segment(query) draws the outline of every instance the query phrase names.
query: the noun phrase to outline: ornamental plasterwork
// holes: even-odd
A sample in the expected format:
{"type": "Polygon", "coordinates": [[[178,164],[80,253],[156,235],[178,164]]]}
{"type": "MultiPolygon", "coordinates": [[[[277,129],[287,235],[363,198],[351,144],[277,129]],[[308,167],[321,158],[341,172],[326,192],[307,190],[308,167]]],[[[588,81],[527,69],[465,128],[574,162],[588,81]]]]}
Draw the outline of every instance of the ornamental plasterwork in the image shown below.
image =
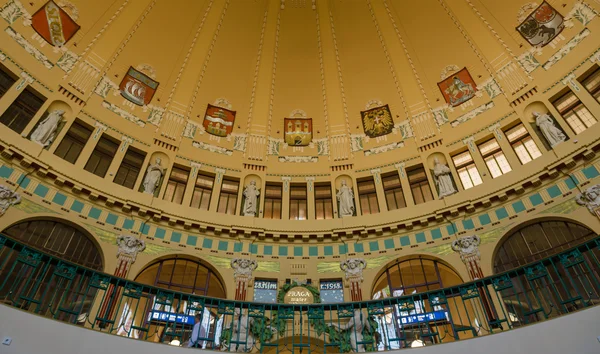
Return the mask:
{"type": "Polygon", "coordinates": [[[450,123],[453,128],[456,127],[462,123],[463,123],[470,120],[479,115],[489,110],[495,106],[494,102],[492,101],[478,107],[471,111],[461,116],[455,120],[450,123]]]}
{"type": "Polygon", "coordinates": [[[351,150],[352,152],[363,151],[364,149],[364,144],[365,134],[352,134],[351,136],[350,134],[351,150]]]}
{"type": "Polygon", "coordinates": [[[447,65],[441,72],[440,76],[441,80],[445,80],[452,73],[459,71],[461,69],[456,65],[452,65],[454,64],[450,65],[447,65]]]}
{"type": "Polygon", "coordinates": [[[282,145],[286,145],[288,144],[284,144],[284,140],[282,139],[278,139],[270,137],[268,138],[267,149],[267,155],[275,156],[279,156],[280,154],[281,147],[282,145]]]}
{"type": "Polygon", "coordinates": [[[79,56],[73,52],[66,50],[56,64],[57,66],[67,73],[70,73],[79,58],[79,56]]]}
{"type": "Polygon", "coordinates": [[[64,0],[58,2],[58,5],[66,11],[67,9],[70,14],[70,16],[75,22],[79,17],[79,11],[76,6],[72,3],[68,1],[64,0]]]}
{"type": "Polygon", "coordinates": [[[304,110],[300,109],[294,109],[290,114],[290,118],[307,118],[307,114],[304,110]]]}
{"type": "Polygon", "coordinates": [[[0,7],[0,17],[4,18],[9,24],[13,24],[18,18],[22,16],[24,17],[23,24],[25,26],[29,26],[31,23],[31,16],[26,10],[19,0],[12,0],[0,7]]]}
{"type": "Polygon", "coordinates": [[[51,69],[54,65],[47,57],[32,44],[25,39],[25,38],[10,27],[7,27],[5,31],[8,35],[12,38],[31,55],[48,69],[51,69]]]}
{"type": "Polygon", "coordinates": [[[394,131],[394,133],[400,132],[403,139],[408,139],[406,138],[414,137],[414,131],[410,122],[410,120],[405,120],[403,121],[395,124],[394,131]]]}
{"type": "Polygon", "coordinates": [[[144,127],[146,123],[142,121],[142,120],[128,112],[113,104],[109,102],[103,100],[102,105],[102,106],[110,111],[135,124],[141,127],[144,127]]]}
{"type": "Polygon", "coordinates": [[[481,85],[486,92],[490,98],[491,99],[492,99],[501,94],[502,92],[501,88],[493,77],[490,77],[488,80],[484,81],[481,85]]]}
{"type": "Polygon", "coordinates": [[[190,120],[188,120],[184,129],[182,133],[182,136],[187,138],[192,139],[195,137],[196,132],[201,126],[190,120]]]}
{"type": "Polygon", "coordinates": [[[569,54],[571,50],[575,48],[580,42],[588,36],[592,32],[586,28],[575,36],[567,43],[542,66],[546,70],[548,70],[554,65],[568,54],[569,54]]]}
{"type": "Polygon", "coordinates": [[[583,2],[576,2],[573,7],[571,11],[565,16],[565,23],[574,19],[580,22],[583,26],[587,26],[596,16],[595,11],[587,4],[583,2]]]}
{"type": "Polygon", "coordinates": [[[246,134],[242,134],[232,133],[227,138],[232,137],[233,139],[233,150],[238,151],[245,152],[246,148],[247,137],[246,134]]]}
{"type": "Polygon", "coordinates": [[[533,2],[525,4],[519,9],[519,11],[517,15],[517,25],[521,24],[531,13],[534,10],[539,6],[537,3],[533,2]]]}
{"type": "Polygon", "coordinates": [[[234,272],[234,279],[237,281],[250,281],[252,278],[252,274],[254,270],[258,267],[257,261],[253,260],[239,258],[235,258],[231,260],[230,265],[234,272]]]}
{"type": "Polygon", "coordinates": [[[317,155],[320,156],[328,156],[329,154],[329,142],[327,138],[323,138],[321,139],[317,139],[313,140],[313,143],[316,144],[317,148],[317,155]]]}
{"type": "Polygon", "coordinates": [[[596,184],[588,188],[576,197],[577,204],[581,205],[586,206],[591,213],[596,214],[596,209],[600,208],[600,184],[596,184]]]}
{"type": "Polygon", "coordinates": [[[444,124],[448,123],[449,121],[448,115],[448,111],[447,107],[441,106],[443,107],[437,108],[432,110],[433,118],[438,128],[444,124]]]}
{"type": "Polygon", "coordinates": [[[353,282],[362,282],[363,278],[363,270],[367,267],[367,263],[365,259],[359,258],[351,258],[340,262],[340,270],[344,271],[346,280],[353,282]]]}
{"type": "Polygon", "coordinates": [[[278,160],[279,162],[296,163],[314,163],[318,162],[318,157],[314,156],[279,156],[278,160]]]}
{"type": "Polygon", "coordinates": [[[137,256],[139,252],[143,252],[146,247],[145,241],[130,235],[119,235],[116,240],[118,246],[117,257],[120,258],[125,258],[131,263],[135,262],[137,256]]]}
{"type": "Polygon", "coordinates": [[[467,262],[473,259],[479,260],[481,258],[478,245],[479,246],[481,242],[480,236],[473,235],[469,236],[462,237],[452,242],[451,247],[454,251],[459,253],[462,261],[467,262]]]}
{"type": "Polygon", "coordinates": [[[539,62],[534,56],[541,53],[541,48],[533,47],[527,51],[517,58],[517,59],[523,68],[528,74],[532,72],[536,69],[542,65],[539,62]]]}
{"type": "Polygon", "coordinates": [[[21,198],[20,194],[15,192],[4,185],[0,185],[0,216],[4,215],[4,214],[9,207],[21,203],[21,198]]]}
{"type": "Polygon", "coordinates": [[[233,151],[225,148],[208,144],[201,142],[194,141],[191,146],[193,146],[200,149],[212,152],[226,155],[230,156],[233,155],[233,151]]]}
{"type": "Polygon", "coordinates": [[[382,101],[378,100],[371,100],[367,102],[365,106],[365,110],[368,110],[373,108],[380,107],[384,105],[382,101]]]}
{"type": "Polygon", "coordinates": [[[224,108],[230,110],[232,110],[233,107],[231,103],[225,98],[218,98],[214,101],[213,105],[219,107],[224,108]]]}
{"type": "Polygon", "coordinates": [[[107,97],[111,89],[118,90],[118,85],[108,78],[108,76],[103,76],[102,78],[96,87],[94,92],[100,96],[100,97],[105,98],[107,97]]]}
{"type": "Polygon", "coordinates": [[[155,126],[159,126],[161,122],[165,112],[164,108],[152,105],[147,105],[150,110],[149,117],[148,115],[147,122],[155,126]]]}
{"type": "Polygon", "coordinates": [[[367,150],[364,151],[364,155],[367,156],[378,154],[397,149],[404,147],[404,142],[395,142],[393,143],[378,147],[367,150]]]}
{"type": "Polygon", "coordinates": [[[156,77],[156,70],[149,64],[142,63],[136,66],[136,70],[146,73],[146,74],[153,79],[157,78],[156,77]]]}

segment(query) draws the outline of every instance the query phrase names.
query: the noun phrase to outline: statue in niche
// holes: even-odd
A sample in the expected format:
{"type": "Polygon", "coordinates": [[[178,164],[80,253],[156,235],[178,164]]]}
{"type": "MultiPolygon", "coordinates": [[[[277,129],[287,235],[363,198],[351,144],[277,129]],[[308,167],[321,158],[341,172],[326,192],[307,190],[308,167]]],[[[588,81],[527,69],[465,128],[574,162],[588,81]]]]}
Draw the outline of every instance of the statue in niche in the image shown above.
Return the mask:
{"type": "Polygon", "coordinates": [[[342,180],[340,189],[337,194],[337,199],[339,202],[339,210],[338,212],[340,217],[344,217],[353,216],[355,211],[354,202],[354,195],[352,189],[348,187],[346,181],[342,180]]]}
{"type": "Polygon", "coordinates": [[[456,193],[457,191],[454,186],[451,175],[451,171],[449,167],[439,162],[437,156],[434,160],[434,167],[433,172],[436,179],[436,184],[438,188],[438,193],[439,199],[443,199],[445,197],[456,193]]]}
{"type": "Polygon", "coordinates": [[[17,193],[6,187],[7,186],[0,185],[0,216],[4,215],[4,214],[9,207],[21,203],[21,196],[17,193]]]}
{"type": "Polygon", "coordinates": [[[576,200],[578,204],[586,206],[590,212],[595,214],[596,209],[600,208],[600,184],[595,185],[588,188],[576,197],[576,200]]]}
{"type": "Polygon", "coordinates": [[[143,192],[149,194],[154,195],[155,192],[160,183],[161,179],[165,172],[165,169],[161,165],[161,161],[160,157],[156,157],[155,163],[148,166],[146,176],[143,182],[143,192]]]}
{"type": "Polygon", "coordinates": [[[30,140],[37,143],[42,146],[45,147],[49,146],[55,138],[58,130],[58,127],[63,118],[65,111],[63,110],[56,110],[48,114],[48,115],[45,119],[40,122],[30,136],[30,140]]]}
{"type": "Polygon", "coordinates": [[[350,342],[352,351],[357,352],[366,352],[366,348],[364,344],[360,344],[363,342],[363,330],[365,329],[370,330],[370,325],[368,320],[368,316],[363,316],[361,309],[354,309],[354,316],[347,323],[342,325],[334,322],[329,325],[337,328],[342,331],[348,330],[354,328],[350,334],[350,342]]]}
{"type": "Polygon", "coordinates": [[[256,186],[256,182],[251,180],[250,184],[245,187],[243,194],[245,198],[243,208],[243,216],[256,216],[258,208],[258,198],[260,194],[260,190],[256,186]]]}
{"type": "Polygon", "coordinates": [[[548,114],[542,114],[538,112],[532,112],[535,118],[536,124],[551,147],[553,147],[565,141],[567,138],[563,132],[556,126],[552,117],[548,114]]]}

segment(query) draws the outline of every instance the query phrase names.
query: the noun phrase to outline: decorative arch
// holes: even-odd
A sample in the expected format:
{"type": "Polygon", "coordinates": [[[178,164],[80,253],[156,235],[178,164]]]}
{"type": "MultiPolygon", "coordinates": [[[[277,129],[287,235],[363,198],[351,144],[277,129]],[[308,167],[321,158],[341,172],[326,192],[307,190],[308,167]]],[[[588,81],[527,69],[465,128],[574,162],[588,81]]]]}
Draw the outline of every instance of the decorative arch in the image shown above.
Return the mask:
{"type": "Polygon", "coordinates": [[[226,298],[227,291],[225,283],[220,273],[208,262],[200,258],[188,255],[167,255],[154,260],[142,268],[135,278],[137,282],[166,289],[188,293],[192,293],[196,295],[213,297],[218,298],[226,298]]]}
{"type": "Polygon", "coordinates": [[[104,270],[105,260],[101,247],[91,233],[83,227],[66,219],[51,217],[36,217],[20,220],[5,228],[2,233],[9,237],[36,249],[64,260],[70,262],[99,271],[104,270]]]}
{"type": "Polygon", "coordinates": [[[553,255],[573,247],[597,236],[592,229],[581,223],[572,219],[561,217],[545,217],[533,219],[515,226],[506,232],[499,240],[492,254],[492,270],[494,274],[499,273],[522,266],[553,255]]]}
{"type": "Polygon", "coordinates": [[[439,258],[426,255],[413,254],[401,257],[385,265],[377,274],[371,288],[371,298],[395,297],[434,290],[461,284],[464,282],[458,271],[448,263],[439,258]]]}

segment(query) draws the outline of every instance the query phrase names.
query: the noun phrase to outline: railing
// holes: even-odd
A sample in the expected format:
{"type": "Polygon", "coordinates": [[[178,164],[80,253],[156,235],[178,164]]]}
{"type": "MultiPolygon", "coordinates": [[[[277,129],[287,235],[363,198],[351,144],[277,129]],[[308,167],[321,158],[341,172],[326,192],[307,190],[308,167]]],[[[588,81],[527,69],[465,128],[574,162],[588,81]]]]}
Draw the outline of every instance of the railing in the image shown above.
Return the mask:
{"type": "Polygon", "coordinates": [[[200,348],[238,352],[276,352],[285,351],[310,353],[383,351],[443,343],[491,334],[555,317],[600,303],[600,237],[556,255],[504,273],[452,287],[405,296],[350,303],[297,305],[252,303],[197,296],[154,287],[119,278],[68,263],[4,236],[0,236],[0,300],[4,303],[36,314],[106,332],[143,340],[187,346],[196,317],[200,323],[198,341],[194,344],[200,348]]]}

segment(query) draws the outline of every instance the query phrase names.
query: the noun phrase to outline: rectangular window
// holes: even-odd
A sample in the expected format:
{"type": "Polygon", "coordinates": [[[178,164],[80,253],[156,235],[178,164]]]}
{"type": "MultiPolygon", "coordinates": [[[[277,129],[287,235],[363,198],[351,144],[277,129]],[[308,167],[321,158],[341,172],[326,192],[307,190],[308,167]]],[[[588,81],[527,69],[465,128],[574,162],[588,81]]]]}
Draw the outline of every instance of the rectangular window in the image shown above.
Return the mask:
{"type": "Polygon", "coordinates": [[[341,279],[336,279],[332,280],[320,280],[320,292],[322,303],[342,303],[344,300],[343,283],[341,279]]]}
{"type": "Polygon", "coordinates": [[[401,184],[400,178],[397,172],[393,172],[382,176],[382,181],[386,200],[387,204],[388,210],[394,210],[406,207],[405,199],[401,184]]]}
{"type": "Polygon", "coordinates": [[[265,190],[264,218],[271,219],[281,219],[282,199],[282,184],[267,184],[265,190]]]}
{"type": "Polygon", "coordinates": [[[516,126],[504,132],[508,140],[511,144],[514,150],[522,164],[525,164],[541,156],[542,155],[539,149],[526,129],[522,123],[521,123],[516,126]]]}
{"type": "Polygon", "coordinates": [[[289,218],[292,220],[306,220],[307,216],[307,195],[306,184],[294,184],[290,186],[290,213],[289,218]]]}
{"type": "MultiPolygon", "coordinates": [[[[207,175],[198,173],[190,206],[196,208],[203,210],[209,210],[211,196],[214,183],[214,176],[207,175]]],[[[236,192],[236,199],[237,197],[237,190],[236,192]]],[[[235,206],[235,203],[232,204],[235,206]]],[[[235,207],[234,210],[235,213],[235,207]]]]}
{"type": "Polygon", "coordinates": [[[222,184],[219,198],[219,202],[217,210],[218,212],[233,215],[235,215],[237,202],[238,193],[239,185],[239,180],[228,178],[224,178],[222,184]]]}
{"type": "Polygon", "coordinates": [[[0,117],[0,123],[6,126],[20,135],[41,107],[45,101],[45,99],[38,96],[30,87],[26,87],[17,98],[0,117]]]}
{"type": "Polygon", "coordinates": [[[427,202],[433,200],[433,196],[427,177],[426,173],[423,167],[419,167],[406,172],[408,177],[408,178],[415,204],[419,204],[427,202]]]}
{"type": "Polygon", "coordinates": [[[314,188],[315,190],[315,211],[316,219],[333,219],[333,206],[331,185],[328,183],[325,184],[316,184],[314,188]]]}
{"type": "Polygon", "coordinates": [[[370,178],[358,181],[357,180],[359,198],[361,207],[361,211],[363,215],[374,214],[379,213],[379,209],[376,191],[374,180],[373,178],[370,178]]]}
{"type": "Polygon", "coordinates": [[[492,137],[492,139],[478,145],[479,150],[493,178],[499,177],[500,176],[511,171],[511,167],[507,160],[496,139],[492,137]]]}
{"type": "Polygon", "coordinates": [[[163,199],[169,201],[179,204],[182,203],[189,175],[189,170],[179,167],[173,166],[171,172],[163,199]]]}
{"type": "Polygon", "coordinates": [[[132,147],[129,147],[123,159],[114,179],[114,183],[118,184],[130,189],[133,189],[134,186],[141,169],[146,156],[145,153],[132,147]]]}
{"type": "Polygon", "coordinates": [[[277,295],[278,289],[277,280],[254,279],[254,301],[262,303],[277,303],[277,295]]]}
{"type": "Polygon", "coordinates": [[[55,151],[54,154],[67,161],[73,164],[75,163],[93,132],[93,128],[82,122],[83,121],[76,120],[71,126],[55,151]]]}
{"type": "Polygon", "coordinates": [[[86,170],[100,177],[104,177],[110,165],[119,146],[119,143],[104,133],[100,138],[87,163],[84,168],[86,170]]]}
{"type": "Polygon", "coordinates": [[[482,183],[480,175],[469,151],[465,151],[465,152],[455,155],[452,158],[454,164],[457,169],[457,171],[463,185],[464,189],[468,189],[473,187],[482,183]]]}
{"type": "Polygon", "coordinates": [[[4,95],[17,80],[17,77],[13,75],[10,71],[2,66],[0,66],[0,98],[4,95]]]}
{"type": "Polygon", "coordinates": [[[600,67],[597,66],[595,70],[588,77],[581,81],[583,85],[590,94],[600,103],[600,67]]]}
{"type": "Polygon", "coordinates": [[[552,102],[561,115],[567,122],[576,134],[578,134],[584,131],[596,123],[597,121],[590,112],[573,92],[570,91],[556,99],[552,102]]]}

